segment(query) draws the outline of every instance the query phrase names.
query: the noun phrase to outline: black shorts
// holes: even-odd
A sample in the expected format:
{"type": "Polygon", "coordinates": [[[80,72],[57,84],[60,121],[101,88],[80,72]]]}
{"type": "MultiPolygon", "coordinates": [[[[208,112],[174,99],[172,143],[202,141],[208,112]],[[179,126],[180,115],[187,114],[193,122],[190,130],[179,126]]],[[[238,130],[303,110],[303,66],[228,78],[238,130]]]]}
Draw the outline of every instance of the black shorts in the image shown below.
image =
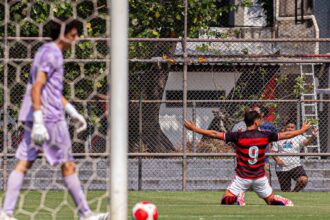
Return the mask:
{"type": "Polygon", "coordinates": [[[295,180],[296,181],[299,177],[304,176],[308,177],[303,167],[302,166],[298,166],[288,171],[282,171],[276,172],[281,188],[282,191],[290,191],[291,185],[291,179],[295,180]]]}

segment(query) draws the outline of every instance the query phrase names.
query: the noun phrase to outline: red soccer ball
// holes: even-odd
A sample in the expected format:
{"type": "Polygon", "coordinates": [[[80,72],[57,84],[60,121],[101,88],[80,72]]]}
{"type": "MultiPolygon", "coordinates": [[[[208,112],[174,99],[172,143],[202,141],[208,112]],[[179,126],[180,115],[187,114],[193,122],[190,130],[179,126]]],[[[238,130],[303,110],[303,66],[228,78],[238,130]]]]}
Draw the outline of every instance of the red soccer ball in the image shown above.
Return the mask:
{"type": "Polygon", "coordinates": [[[132,214],[133,220],[157,220],[158,218],[158,211],[156,206],[150,202],[146,201],[141,201],[134,206],[132,210],[132,214]]]}

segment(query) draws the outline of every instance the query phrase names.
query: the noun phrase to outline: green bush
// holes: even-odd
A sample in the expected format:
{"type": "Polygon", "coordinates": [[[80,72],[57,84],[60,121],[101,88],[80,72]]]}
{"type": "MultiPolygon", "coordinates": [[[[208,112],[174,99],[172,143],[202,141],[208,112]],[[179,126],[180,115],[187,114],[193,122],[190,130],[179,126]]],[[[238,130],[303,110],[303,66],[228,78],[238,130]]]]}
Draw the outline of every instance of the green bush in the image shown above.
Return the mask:
{"type": "Polygon", "coordinates": [[[38,27],[34,24],[30,22],[26,22],[21,26],[20,35],[23,37],[38,37],[38,33],[39,33],[38,27]]]}
{"type": "Polygon", "coordinates": [[[31,10],[31,18],[37,22],[38,23],[44,23],[47,19],[49,16],[50,5],[47,3],[41,0],[36,0],[36,3],[32,5],[31,10]]]}

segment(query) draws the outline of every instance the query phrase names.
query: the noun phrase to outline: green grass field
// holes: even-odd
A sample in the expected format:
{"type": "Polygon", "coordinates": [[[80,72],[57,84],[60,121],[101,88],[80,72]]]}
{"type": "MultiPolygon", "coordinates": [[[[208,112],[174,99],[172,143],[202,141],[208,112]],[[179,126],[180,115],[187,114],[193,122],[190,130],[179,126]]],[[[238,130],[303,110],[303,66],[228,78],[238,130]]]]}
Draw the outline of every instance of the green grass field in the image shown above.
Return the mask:
{"type": "MultiPolygon", "coordinates": [[[[243,207],[235,206],[222,206],[218,204],[223,192],[129,192],[129,215],[133,205],[140,200],[149,200],[156,204],[160,214],[159,219],[182,220],[197,220],[220,219],[278,219],[282,220],[301,219],[330,219],[330,201],[329,197],[330,193],[325,192],[319,193],[316,192],[310,193],[305,192],[301,193],[277,193],[283,196],[290,198],[296,206],[292,207],[268,206],[252,192],[246,193],[246,200],[247,206],[243,207]]],[[[16,216],[19,220],[32,219],[31,216],[38,220],[50,220],[52,219],[65,220],[77,219],[74,213],[74,206],[72,202],[65,193],[59,192],[37,193],[39,192],[24,192],[18,209],[16,211],[16,216]],[[56,212],[56,218],[51,215],[56,212]]],[[[99,209],[105,211],[107,203],[106,195],[101,192],[88,192],[88,198],[93,209],[99,209]]]]}

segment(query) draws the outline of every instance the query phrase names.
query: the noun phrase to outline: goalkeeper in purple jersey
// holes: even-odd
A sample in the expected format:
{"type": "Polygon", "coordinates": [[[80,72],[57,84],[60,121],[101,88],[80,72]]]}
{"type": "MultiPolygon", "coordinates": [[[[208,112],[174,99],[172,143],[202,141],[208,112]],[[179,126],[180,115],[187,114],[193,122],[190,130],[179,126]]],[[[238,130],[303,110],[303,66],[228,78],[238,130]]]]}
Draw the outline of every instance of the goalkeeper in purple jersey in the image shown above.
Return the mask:
{"type": "Polygon", "coordinates": [[[97,220],[108,219],[108,213],[93,213],[90,209],[84,194],[76,171],[76,167],[72,153],[72,145],[68,127],[65,118],[65,111],[73,119],[77,122],[77,133],[86,129],[87,124],[84,118],[63,96],[63,87],[64,69],[63,52],[72,46],[78,38],[79,34],[79,23],[74,20],[65,25],[61,33],[61,25],[53,25],[51,29],[51,37],[53,41],[46,43],[39,48],[34,58],[30,72],[30,76],[19,115],[19,120],[23,122],[25,126],[24,137],[17,150],[16,154],[17,162],[15,168],[11,173],[8,178],[6,195],[0,215],[0,220],[16,220],[13,216],[14,211],[24,177],[38,155],[38,152],[43,151],[47,161],[51,166],[60,165],[65,185],[79,211],[81,220],[97,220]]]}

